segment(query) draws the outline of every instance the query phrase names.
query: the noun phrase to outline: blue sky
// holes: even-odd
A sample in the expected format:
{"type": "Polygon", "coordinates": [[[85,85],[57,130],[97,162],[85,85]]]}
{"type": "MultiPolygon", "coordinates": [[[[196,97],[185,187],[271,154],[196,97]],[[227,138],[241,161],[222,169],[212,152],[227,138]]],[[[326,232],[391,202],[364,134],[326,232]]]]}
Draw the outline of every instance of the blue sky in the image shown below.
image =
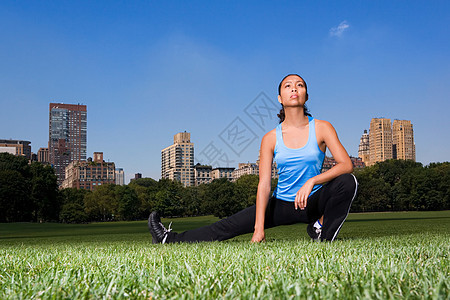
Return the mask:
{"type": "Polygon", "coordinates": [[[276,105],[277,86],[282,77],[289,73],[300,73],[308,82],[309,108],[314,117],[332,122],[349,155],[356,156],[360,137],[373,117],[411,120],[414,126],[417,160],[423,163],[449,161],[450,138],[448,113],[450,109],[450,1],[119,1],[5,1],[0,2],[0,138],[31,140],[33,153],[48,143],[48,103],[55,102],[87,104],[88,110],[88,157],[95,151],[104,151],[104,158],[125,169],[127,180],[137,172],[155,179],[160,178],[160,150],[172,144],[174,133],[187,130],[195,144],[196,160],[208,163],[213,148],[234,167],[239,162],[256,161],[261,137],[278,123],[274,114],[265,116],[263,124],[246,113],[263,101],[276,105]],[[241,127],[248,133],[239,145],[230,143],[228,131],[241,127]]]}

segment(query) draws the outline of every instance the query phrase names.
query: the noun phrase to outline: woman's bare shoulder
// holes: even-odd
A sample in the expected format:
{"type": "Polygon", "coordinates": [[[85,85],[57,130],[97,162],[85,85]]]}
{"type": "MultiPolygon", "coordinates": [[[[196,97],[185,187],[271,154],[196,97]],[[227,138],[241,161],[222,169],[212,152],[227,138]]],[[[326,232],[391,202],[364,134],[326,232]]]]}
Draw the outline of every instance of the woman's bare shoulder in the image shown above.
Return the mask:
{"type": "Polygon", "coordinates": [[[334,130],[334,128],[330,122],[323,120],[315,119],[317,128],[320,130],[326,131],[330,130],[334,130]]]}
{"type": "Polygon", "coordinates": [[[276,129],[277,128],[273,129],[265,134],[263,137],[263,139],[271,139],[275,138],[276,140],[276,129]]]}
{"type": "Polygon", "coordinates": [[[266,144],[266,145],[270,146],[274,146],[276,142],[276,129],[273,129],[265,134],[262,139],[262,145],[266,144]]]}

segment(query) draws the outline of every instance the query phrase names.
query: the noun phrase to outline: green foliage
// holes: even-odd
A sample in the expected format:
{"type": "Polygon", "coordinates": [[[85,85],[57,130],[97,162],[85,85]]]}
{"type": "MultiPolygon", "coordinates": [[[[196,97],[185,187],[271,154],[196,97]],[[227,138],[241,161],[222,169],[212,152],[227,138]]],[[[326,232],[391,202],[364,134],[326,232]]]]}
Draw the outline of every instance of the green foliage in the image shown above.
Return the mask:
{"type": "Polygon", "coordinates": [[[30,172],[27,158],[21,156],[17,156],[7,153],[0,153],[0,170],[14,170],[18,172],[25,178],[29,178],[30,176],[30,172]]]}
{"type": "Polygon", "coordinates": [[[421,164],[412,161],[396,160],[388,160],[354,172],[359,182],[358,194],[352,206],[352,211],[385,211],[408,210],[441,210],[450,208],[450,163],[434,163],[424,168],[421,164]]]}
{"type": "Polygon", "coordinates": [[[51,168],[45,167],[38,163],[28,164],[28,160],[24,157],[17,156],[6,153],[0,153],[0,222],[29,221],[49,221],[58,219],[59,207],[57,193],[56,176],[51,168]]]}
{"type": "Polygon", "coordinates": [[[139,207],[138,211],[139,219],[147,218],[150,213],[155,205],[156,197],[156,193],[158,190],[158,182],[150,178],[139,178],[141,179],[136,179],[131,182],[128,186],[136,192],[139,203],[139,207]]]}
{"type": "Polygon", "coordinates": [[[32,217],[32,209],[29,207],[32,205],[30,197],[29,198],[30,190],[29,179],[24,177],[18,170],[0,170],[0,222],[8,222],[31,221],[32,217]]]}
{"type": "Polygon", "coordinates": [[[166,179],[161,179],[158,183],[158,190],[155,195],[155,204],[154,209],[160,212],[162,216],[179,216],[183,214],[184,207],[182,198],[183,185],[179,182],[166,179]]]}
{"type": "Polygon", "coordinates": [[[82,189],[71,188],[67,188],[60,191],[60,196],[62,204],[60,215],[60,221],[64,223],[83,223],[87,222],[88,218],[87,214],[85,212],[84,203],[84,199],[87,193],[91,193],[89,191],[82,189]]]}
{"type": "Polygon", "coordinates": [[[58,221],[60,210],[60,199],[58,196],[58,190],[57,177],[54,172],[54,171],[50,166],[46,166],[38,162],[33,162],[30,166],[31,176],[31,197],[34,204],[35,211],[34,212],[34,221],[58,221]]]}
{"type": "Polygon", "coordinates": [[[207,190],[207,185],[203,184],[196,187],[188,187],[184,188],[182,197],[184,201],[185,205],[185,211],[184,215],[189,216],[195,216],[207,214],[207,207],[206,207],[208,191],[207,190]]]}
{"type": "Polygon", "coordinates": [[[238,198],[235,191],[234,186],[227,178],[222,178],[220,179],[215,179],[212,183],[208,184],[208,194],[207,198],[208,204],[207,203],[208,211],[215,216],[222,218],[229,216],[241,210],[243,207],[238,198]]]}
{"type": "Polygon", "coordinates": [[[155,187],[157,186],[158,182],[151,178],[139,178],[131,181],[129,185],[135,187],[139,186],[148,188],[155,187]]]}
{"type": "Polygon", "coordinates": [[[237,197],[239,202],[243,208],[256,204],[256,197],[258,186],[259,180],[259,176],[255,175],[244,175],[237,179],[234,185],[235,193],[236,197],[237,197]]]}
{"type": "Polygon", "coordinates": [[[118,205],[116,217],[119,220],[126,220],[126,221],[139,219],[139,212],[140,202],[137,195],[136,191],[131,188],[127,186],[115,186],[115,195],[118,205]]]}
{"type": "Polygon", "coordinates": [[[84,205],[86,213],[88,216],[89,220],[96,221],[110,221],[114,220],[115,215],[118,211],[118,202],[115,193],[115,186],[110,184],[103,185],[97,186],[95,190],[91,193],[87,194],[84,200],[84,205]]]}

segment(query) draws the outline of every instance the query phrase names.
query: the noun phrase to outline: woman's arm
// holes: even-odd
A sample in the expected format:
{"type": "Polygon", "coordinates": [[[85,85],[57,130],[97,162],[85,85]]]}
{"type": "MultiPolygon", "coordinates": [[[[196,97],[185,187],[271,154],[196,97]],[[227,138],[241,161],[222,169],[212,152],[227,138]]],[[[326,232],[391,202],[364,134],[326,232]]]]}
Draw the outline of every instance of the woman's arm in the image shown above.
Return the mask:
{"type": "Polygon", "coordinates": [[[319,146],[325,153],[327,146],[336,162],[335,166],[325,172],[310,179],[305,183],[296,195],[295,204],[295,208],[303,209],[306,207],[307,199],[312,190],[314,185],[326,183],[339,176],[346,173],[351,173],[353,170],[353,165],[345,149],[342,145],[333,126],[328,121],[316,120],[316,133],[319,146]]]}
{"type": "Polygon", "coordinates": [[[256,203],[256,207],[255,230],[251,242],[260,242],[265,240],[264,226],[265,220],[265,213],[267,206],[270,194],[271,184],[271,178],[272,164],[274,149],[276,141],[276,134],[274,129],[263,137],[261,144],[260,152],[259,175],[259,180],[256,203]]]}

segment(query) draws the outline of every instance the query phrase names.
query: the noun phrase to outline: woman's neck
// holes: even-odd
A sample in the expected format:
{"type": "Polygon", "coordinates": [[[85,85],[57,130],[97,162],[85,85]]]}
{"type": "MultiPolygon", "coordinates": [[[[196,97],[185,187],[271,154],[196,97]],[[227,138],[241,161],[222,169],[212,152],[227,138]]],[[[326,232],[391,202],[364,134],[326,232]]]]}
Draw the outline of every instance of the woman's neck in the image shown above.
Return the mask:
{"type": "Polygon", "coordinates": [[[285,120],[282,122],[288,127],[301,127],[305,126],[309,124],[309,121],[308,116],[304,115],[304,108],[302,107],[289,107],[289,109],[285,108],[285,120]]]}

